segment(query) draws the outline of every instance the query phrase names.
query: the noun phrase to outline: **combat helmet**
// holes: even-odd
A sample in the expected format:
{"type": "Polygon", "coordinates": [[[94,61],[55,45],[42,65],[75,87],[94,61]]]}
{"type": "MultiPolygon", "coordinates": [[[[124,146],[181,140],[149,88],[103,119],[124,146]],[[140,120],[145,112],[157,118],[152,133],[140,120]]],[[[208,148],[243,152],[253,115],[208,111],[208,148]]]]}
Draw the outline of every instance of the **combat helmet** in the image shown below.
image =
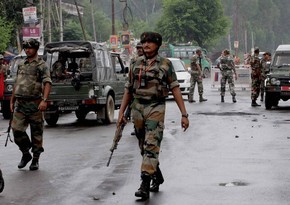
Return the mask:
{"type": "Polygon", "coordinates": [[[29,48],[34,48],[38,50],[40,45],[40,42],[35,39],[31,38],[30,39],[23,41],[23,47],[24,49],[29,48]]]}
{"type": "Polygon", "coordinates": [[[162,44],[162,37],[159,33],[153,32],[143,32],[140,37],[141,41],[142,44],[146,42],[146,41],[150,42],[154,42],[155,43],[160,47],[162,44]]]}
{"type": "Polygon", "coordinates": [[[136,48],[142,48],[142,44],[143,43],[139,42],[136,44],[136,48]]]}

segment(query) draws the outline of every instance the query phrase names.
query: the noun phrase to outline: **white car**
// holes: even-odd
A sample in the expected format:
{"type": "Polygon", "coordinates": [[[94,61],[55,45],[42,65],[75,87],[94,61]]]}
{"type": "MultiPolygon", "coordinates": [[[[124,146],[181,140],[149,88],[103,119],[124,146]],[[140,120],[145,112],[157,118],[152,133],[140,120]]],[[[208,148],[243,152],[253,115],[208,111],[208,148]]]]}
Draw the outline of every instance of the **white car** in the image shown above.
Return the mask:
{"type": "MultiPolygon", "coordinates": [[[[191,75],[188,72],[183,61],[178,58],[168,58],[172,63],[177,76],[178,81],[180,85],[180,88],[182,95],[188,95],[190,86],[190,79],[191,75]]],[[[172,94],[171,92],[170,94],[172,94]]]]}

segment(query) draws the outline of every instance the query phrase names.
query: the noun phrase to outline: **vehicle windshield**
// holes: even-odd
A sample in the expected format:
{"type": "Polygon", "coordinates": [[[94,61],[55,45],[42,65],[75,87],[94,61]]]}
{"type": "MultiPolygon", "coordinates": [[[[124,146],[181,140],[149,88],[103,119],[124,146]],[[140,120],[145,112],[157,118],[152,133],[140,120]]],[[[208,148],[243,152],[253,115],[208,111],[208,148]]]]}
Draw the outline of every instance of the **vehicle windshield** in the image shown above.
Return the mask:
{"type": "Polygon", "coordinates": [[[185,66],[184,65],[182,61],[180,60],[171,60],[172,63],[174,68],[175,72],[186,72],[185,66]]]}
{"type": "Polygon", "coordinates": [[[290,57],[289,53],[280,53],[282,54],[277,54],[275,57],[275,58],[273,62],[273,66],[280,68],[283,68],[284,67],[288,69],[289,66],[290,68],[290,57]]]}

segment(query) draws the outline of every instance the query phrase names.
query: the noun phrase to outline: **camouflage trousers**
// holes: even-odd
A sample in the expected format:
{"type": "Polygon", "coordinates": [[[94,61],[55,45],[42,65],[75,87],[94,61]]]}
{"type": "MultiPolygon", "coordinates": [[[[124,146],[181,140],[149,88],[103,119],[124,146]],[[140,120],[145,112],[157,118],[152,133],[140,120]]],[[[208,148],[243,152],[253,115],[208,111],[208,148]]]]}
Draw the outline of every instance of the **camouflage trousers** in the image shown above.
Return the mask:
{"type": "Polygon", "coordinates": [[[196,83],[198,86],[198,91],[199,95],[203,95],[203,90],[202,77],[197,73],[192,73],[191,76],[190,81],[190,85],[188,97],[188,100],[193,100],[194,92],[196,83]]]}
{"type": "Polygon", "coordinates": [[[165,102],[141,103],[135,99],[132,104],[132,116],[137,138],[138,138],[140,151],[143,158],[141,166],[141,173],[146,173],[152,175],[157,171],[157,167],[159,164],[159,157],[160,147],[163,136],[164,125],[165,109],[165,102]]]}
{"type": "Polygon", "coordinates": [[[260,93],[261,85],[261,74],[258,72],[252,71],[251,77],[252,81],[251,88],[251,99],[253,100],[257,100],[258,97],[260,93]]]}
{"type": "Polygon", "coordinates": [[[34,154],[39,154],[44,151],[43,146],[43,127],[44,123],[43,118],[43,113],[37,109],[39,103],[35,101],[31,102],[25,102],[24,104],[20,101],[16,101],[15,109],[13,114],[12,127],[15,142],[18,146],[21,151],[28,151],[31,147],[34,154]],[[31,140],[26,132],[28,125],[30,126],[31,140]]]}
{"type": "Polygon", "coordinates": [[[265,90],[265,82],[266,76],[262,75],[261,78],[260,90],[261,98],[263,98],[265,90]]]}
{"type": "Polygon", "coordinates": [[[221,96],[225,96],[226,84],[227,81],[229,85],[230,94],[233,96],[236,96],[235,89],[234,81],[233,76],[233,72],[230,70],[226,70],[221,72],[222,73],[221,84],[221,96]]]}

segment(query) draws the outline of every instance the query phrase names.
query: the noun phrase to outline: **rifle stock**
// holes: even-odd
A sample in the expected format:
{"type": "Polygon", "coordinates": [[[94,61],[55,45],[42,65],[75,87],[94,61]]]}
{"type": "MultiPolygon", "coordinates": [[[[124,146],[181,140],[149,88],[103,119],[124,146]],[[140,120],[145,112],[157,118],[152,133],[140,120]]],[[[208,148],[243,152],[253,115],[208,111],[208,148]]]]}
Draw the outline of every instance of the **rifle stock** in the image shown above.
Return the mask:
{"type": "MultiPolygon", "coordinates": [[[[126,122],[122,123],[119,127],[118,126],[115,132],[115,135],[113,141],[112,147],[110,149],[111,153],[109,159],[107,163],[107,167],[108,167],[112,158],[114,150],[117,149],[118,144],[120,140],[122,137],[122,133],[124,128],[126,124],[126,122]]],[[[131,112],[131,110],[130,106],[128,106],[125,112],[124,117],[127,120],[128,119],[131,112]]]]}

